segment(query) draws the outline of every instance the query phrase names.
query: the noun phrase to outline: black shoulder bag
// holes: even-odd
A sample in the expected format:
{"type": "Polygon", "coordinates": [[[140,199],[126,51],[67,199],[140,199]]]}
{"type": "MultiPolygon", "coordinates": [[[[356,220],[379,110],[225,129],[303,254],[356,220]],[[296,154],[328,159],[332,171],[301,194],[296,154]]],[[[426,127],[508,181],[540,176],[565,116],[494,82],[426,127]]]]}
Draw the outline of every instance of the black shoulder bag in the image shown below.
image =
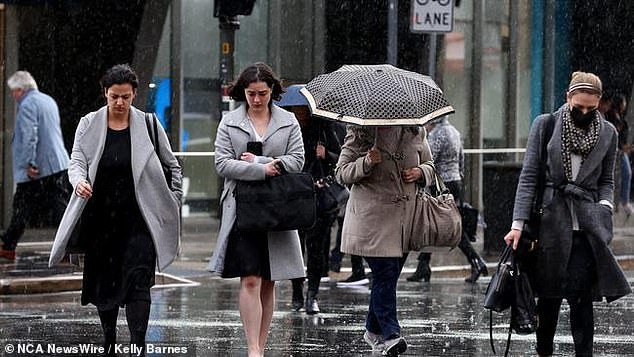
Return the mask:
{"type": "Polygon", "coordinates": [[[278,176],[268,177],[264,180],[250,181],[237,180],[234,192],[236,203],[236,226],[241,231],[283,231],[299,229],[310,229],[316,221],[316,197],[315,186],[312,176],[308,173],[284,173],[278,176]]]}
{"type": "Polygon", "coordinates": [[[162,170],[166,181],[169,188],[172,189],[172,173],[170,168],[164,164],[162,160],[161,160],[159,144],[158,143],[158,133],[157,120],[153,114],[146,113],[145,118],[147,131],[160,163],[161,163],[162,170]],[[152,125],[150,123],[152,120],[152,125]],[[151,125],[153,128],[152,130],[151,125]]]}

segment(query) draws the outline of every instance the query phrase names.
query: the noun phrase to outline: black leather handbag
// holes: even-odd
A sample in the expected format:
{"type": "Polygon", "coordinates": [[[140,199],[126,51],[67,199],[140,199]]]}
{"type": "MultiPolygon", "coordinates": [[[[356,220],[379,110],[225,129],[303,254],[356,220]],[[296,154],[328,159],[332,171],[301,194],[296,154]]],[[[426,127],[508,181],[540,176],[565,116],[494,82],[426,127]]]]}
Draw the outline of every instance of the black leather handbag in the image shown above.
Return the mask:
{"type": "Polygon", "coordinates": [[[493,275],[485,293],[484,306],[487,309],[498,312],[502,312],[510,307],[512,302],[514,265],[512,264],[513,250],[511,245],[507,245],[501,255],[495,274],[493,275]]]}
{"type": "Polygon", "coordinates": [[[314,225],[316,218],[316,195],[314,183],[311,175],[307,173],[288,173],[256,181],[238,181],[234,193],[236,204],[236,223],[239,231],[282,231],[300,229],[309,229],[314,225]]]}
{"type": "Polygon", "coordinates": [[[350,193],[347,187],[337,182],[334,176],[330,175],[316,181],[316,189],[318,200],[318,208],[319,212],[330,213],[336,211],[341,206],[347,202],[350,193]]]}
{"type": "Polygon", "coordinates": [[[510,347],[511,339],[511,335],[513,331],[518,334],[530,334],[536,331],[536,306],[534,297],[528,276],[522,270],[521,265],[516,258],[516,251],[512,250],[512,245],[507,245],[500,258],[497,271],[493,276],[486,291],[485,296],[484,307],[490,310],[490,322],[489,326],[490,334],[490,343],[493,353],[496,354],[493,340],[492,315],[492,311],[501,312],[511,307],[511,314],[505,353],[507,357],[510,347]]]}

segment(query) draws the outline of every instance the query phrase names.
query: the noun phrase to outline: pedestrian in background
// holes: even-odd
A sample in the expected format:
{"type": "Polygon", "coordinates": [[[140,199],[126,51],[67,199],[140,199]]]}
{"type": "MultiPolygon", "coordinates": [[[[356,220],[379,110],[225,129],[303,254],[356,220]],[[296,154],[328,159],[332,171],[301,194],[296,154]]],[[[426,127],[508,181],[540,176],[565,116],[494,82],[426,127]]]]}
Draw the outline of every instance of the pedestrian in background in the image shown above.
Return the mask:
{"type": "MultiPolygon", "coordinates": [[[[158,142],[152,142],[146,122],[146,113],[132,106],[139,82],[135,73],[128,65],[115,65],[107,71],[100,82],[107,105],[81,118],[76,131],[69,171],[69,179],[74,192],[56,235],[51,254],[49,266],[58,263],[65,251],[73,231],[78,228],[79,239],[86,248],[84,264],[81,305],[93,304],[97,307],[104,335],[104,346],[109,356],[115,355],[117,317],[120,307],[125,307],[131,343],[145,353],[145,340],[151,305],[150,288],[154,285],[155,267],[162,271],[174,260],[179,250],[180,234],[179,206],[182,194],[181,183],[181,168],[172,152],[165,131],[158,125],[158,142]],[[168,167],[171,172],[171,182],[167,182],[161,165],[168,167]],[[160,145],[161,158],[157,157],[154,145],[160,145]]],[[[157,120],[153,115],[149,120],[157,120]]]]}
{"type": "Polygon", "coordinates": [[[224,178],[224,188],[221,196],[222,214],[220,230],[209,267],[210,271],[219,273],[225,278],[240,277],[239,309],[246,337],[249,357],[263,356],[275,304],[275,281],[304,277],[304,267],[297,230],[277,232],[241,232],[236,228],[236,203],[233,193],[237,180],[261,180],[281,174],[280,165],[289,173],[301,172],[304,162],[304,151],[300,127],[294,115],[272,103],[272,99],[279,100],[282,92],[280,81],[268,65],[258,62],[244,69],[230,90],[230,95],[234,100],[247,102],[235,110],[223,116],[218,128],[215,144],[215,164],[218,174],[224,178]],[[261,142],[261,152],[256,154],[247,151],[248,142],[261,142]]]}
{"type": "Polygon", "coordinates": [[[43,217],[42,213],[52,214],[52,223],[56,225],[60,222],[68,201],[70,193],[67,175],[69,156],[64,146],[60,124],[60,118],[58,106],[53,98],[39,91],[36,82],[28,71],[17,71],[8,79],[7,84],[17,105],[17,112],[12,142],[12,161],[13,179],[17,186],[13,198],[13,213],[8,228],[1,236],[3,245],[0,251],[0,257],[10,260],[16,259],[16,247],[28,223],[37,217],[43,217]]]}
{"type": "MultiPolygon", "coordinates": [[[[292,284],[293,293],[292,304],[295,311],[299,311],[304,306],[306,314],[316,314],[320,312],[318,301],[319,288],[322,277],[328,270],[328,254],[330,246],[330,240],[332,226],[338,214],[338,209],[329,211],[325,210],[318,204],[316,221],[314,226],[307,230],[301,230],[299,233],[305,246],[308,285],[305,300],[303,293],[303,286],[304,278],[293,279],[292,284]]],[[[311,116],[308,106],[291,106],[290,110],[294,113],[300,125],[305,151],[305,160],[302,172],[310,173],[316,183],[320,180],[334,173],[334,169],[338,159],[341,148],[341,141],[337,131],[341,124],[328,121],[319,117],[311,116]]]]}
{"type": "Polygon", "coordinates": [[[530,217],[538,178],[545,181],[539,239],[535,253],[535,264],[532,270],[525,270],[531,277],[533,291],[538,298],[537,310],[538,320],[536,349],[539,356],[549,356],[553,354],[553,343],[562,298],[566,298],[570,307],[570,323],[576,356],[591,356],[593,348],[594,319],[593,314],[593,300],[601,300],[604,296],[609,302],[631,293],[629,284],[608,246],[613,237],[612,220],[615,157],[618,139],[614,126],[603,120],[597,110],[602,93],[602,82],[593,73],[575,72],[572,76],[567,93],[567,102],[554,113],[538,116],[532,125],[515,199],[512,228],[504,238],[506,244],[513,244],[513,249],[517,249],[524,223],[530,217]],[[554,119],[552,134],[545,153],[540,153],[547,123],[554,119]],[[547,169],[539,173],[541,155],[546,155],[547,169]]]}
{"type": "MultiPolygon", "coordinates": [[[[337,282],[337,287],[355,287],[369,284],[370,280],[366,274],[362,257],[357,255],[350,255],[351,269],[351,275],[345,279],[337,282]]],[[[344,255],[340,250],[343,225],[345,218],[345,204],[340,210],[337,219],[337,230],[335,246],[333,248],[330,252],[330,262],[329,266],[331,271],[336,272],[340,272],[342,259],[344,255]]]]}
{"type": "Polygon", "coordinates": [[[431,154],[424,132],[417,127],[394,127],[366,128],[350,125],[348,130],[336,169],[336,175],[339,182],[351,185],[350,197],[347,203],[342,235],[341,252],[358,255],[365,259],[371,270],[373,279],[364,339],[375,351],[382,351],[383,355],[394,356],[405,352],[408,345],[402,336],[397,314],[396,285],[407,256],[411,230],[415,201],[416,185],[434,182],[434,171],[431,154]]]}
{"type": "MultiPolygon", "coordinates": [[[[464,177],[464,158],[462,141],[458,130],[448,121],[447,117],[441,117],[426,124],[425,128],[428,134],[427,138],[432,154],[435,168],[459,205],[464,203],[462,178],[464,177]]],[[[464,255],[471,266],[471,275],[464,280],[470,283],[475,283],[481,274],[485,276],[489,273],[485,262],[472,246],[469,236],[463,231],[458,247],[464,255]]],[[[431,252],[421,252],[418,257],[418,264],[416,270],[407,280],[412,281],[429,281],[431,276],[431,270],[430,266],[431,252]]]]}
{"type": "Polygon", "coordinates": [[[632,170],[629,158],[630,146],[628,142],[629,130],[629,126],[625,117],[627,104],[624,94],[617,94],[608,100],[609,105],[608,109],[605,113],[605,119],[614,125],[617,130],[618,136],[618,141],[617,160],[620,166],[620,189],[619,202],[626,216],[629,217],[634,210],[630,202],[630,194],[632,175],[632,170]]]}

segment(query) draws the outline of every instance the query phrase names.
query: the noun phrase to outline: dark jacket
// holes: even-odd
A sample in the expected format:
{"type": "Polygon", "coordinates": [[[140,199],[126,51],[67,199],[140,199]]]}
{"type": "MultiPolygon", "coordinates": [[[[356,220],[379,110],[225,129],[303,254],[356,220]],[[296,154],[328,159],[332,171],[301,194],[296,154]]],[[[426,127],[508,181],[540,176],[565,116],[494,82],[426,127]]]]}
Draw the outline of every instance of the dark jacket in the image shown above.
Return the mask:
{"type": "MultiPolygon", "coordinates": [[[[562,159],[561,140],[563,111],[567,110],[565,105],[553,114],[556,120],[552,136],[547,147],[546,187],[543,200],[543,213],[537,253],[537,264],[533,273],[534,289],[537,296],[546,297],[563,297],[567,265],[571,253],[572,239],[572,218],[569,205],[573,205],[579,222],[579,228],[585,232],[592,248],[596,264],[597,282],[592,291],[595,298],[605,297],[609,302],[632,292],[620,267],[616,261],[608,245],[613,238],[612,213],[610,208],[598,202],[603,199],[613,203],[614,185],[614,169],[617,135],[615,128],[608,121],[601,120],[599,138],[594,148],[582,164],[575,181],[571,183],[567,182],[562,159]],[[571,188],[578,192],[576,196],[571,194],[571,188]]],[[[517,190],[513,216],[513,220],[525,220],[529,218],[535,189],[540,156],[541,140],[548,115],[542,115],[536,119],[530,132],[523,166],[517,190]]]]}
{"type": "Polygon", "coordinates": [[[302,127],[302,135],[305,151],[305,160],[304,167],[302,171],[310,173],[314,179],[318,179],[333,174],[336,164],[338,160],[346,130],[344,125],[312,116],[307,127],[302,127]],[[316,156],[316,148],[319,142],[326,148],[326,155],[325,159],[318,159],[316,156]]]}

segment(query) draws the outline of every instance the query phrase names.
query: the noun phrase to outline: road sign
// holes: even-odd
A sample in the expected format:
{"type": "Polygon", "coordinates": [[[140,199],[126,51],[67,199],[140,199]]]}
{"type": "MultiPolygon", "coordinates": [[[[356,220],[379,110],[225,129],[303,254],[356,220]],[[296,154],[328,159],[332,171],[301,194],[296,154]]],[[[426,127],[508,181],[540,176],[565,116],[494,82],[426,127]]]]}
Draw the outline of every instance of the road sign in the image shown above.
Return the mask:
{"type": "Polygon", "coordinates": [[[451,32],[453,27],[453,0],[412,0],[410,28],[411,32],[451,32]]]}

